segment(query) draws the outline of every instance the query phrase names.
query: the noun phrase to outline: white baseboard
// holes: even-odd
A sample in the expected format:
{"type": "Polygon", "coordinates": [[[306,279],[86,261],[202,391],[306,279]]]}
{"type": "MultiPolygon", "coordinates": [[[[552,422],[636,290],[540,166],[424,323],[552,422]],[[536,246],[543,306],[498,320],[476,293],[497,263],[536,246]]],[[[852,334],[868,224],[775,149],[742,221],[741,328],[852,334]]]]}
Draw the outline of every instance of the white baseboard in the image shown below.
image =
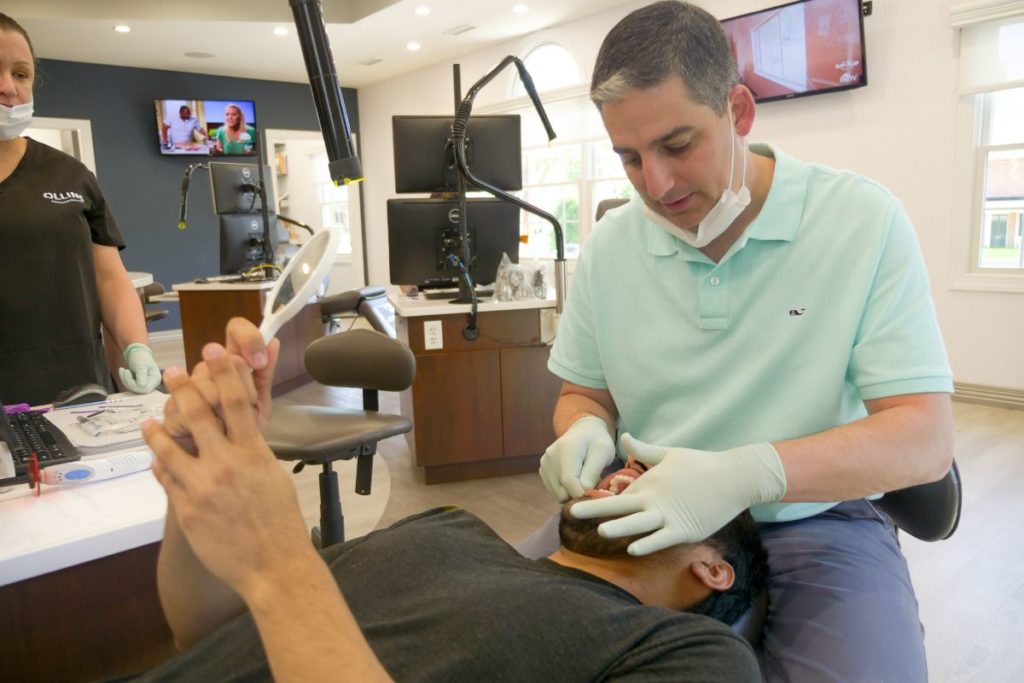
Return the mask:
{"type": "Polygon", "coordinates": [[[962,383],[954,383],[954,390],[953,399],[965,402],[1017,409],[1024,409],[1024,391],[1017,389],[962,383]]]}
{"type": "Polygon", "coordinates": [[[171,342],[183,339],[183,333],[181,329],[174,329],[169,330],[150,332],[148,336],[151,342],[171,342]]]}

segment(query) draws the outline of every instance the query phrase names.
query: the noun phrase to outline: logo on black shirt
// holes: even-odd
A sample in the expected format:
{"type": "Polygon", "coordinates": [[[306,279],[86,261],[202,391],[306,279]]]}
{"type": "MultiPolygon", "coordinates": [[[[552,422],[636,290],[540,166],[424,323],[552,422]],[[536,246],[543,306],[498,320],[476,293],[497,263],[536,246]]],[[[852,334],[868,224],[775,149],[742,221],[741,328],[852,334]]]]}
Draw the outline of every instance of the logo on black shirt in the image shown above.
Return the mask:
{"type": "Polygon", "coordinates": [[[54,204],[85,203],[84,197],[80,193],[68,191],[69,192],[44,192],[43,197],[49,200],[54,204]]]}

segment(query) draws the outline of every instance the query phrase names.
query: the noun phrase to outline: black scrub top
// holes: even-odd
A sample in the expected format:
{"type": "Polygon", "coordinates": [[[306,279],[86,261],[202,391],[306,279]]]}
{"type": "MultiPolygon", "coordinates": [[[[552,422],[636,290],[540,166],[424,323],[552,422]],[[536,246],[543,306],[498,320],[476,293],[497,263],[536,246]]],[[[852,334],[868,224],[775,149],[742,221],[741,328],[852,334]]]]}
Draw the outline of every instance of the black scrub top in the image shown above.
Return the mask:
{"type": "Polygon", "coordinates": [[[0,183],[0,387],[0,398],[5,403],[26,402],[32,404],[50,403],[60,390],[76,384],[94,382],[113,388],[103,349],[100,328],[101,321],[91,244],[124,248],[123,239],[94,176],[83,164],[65,153],[29,139],[25,155],[10,177],[0,183]]]}

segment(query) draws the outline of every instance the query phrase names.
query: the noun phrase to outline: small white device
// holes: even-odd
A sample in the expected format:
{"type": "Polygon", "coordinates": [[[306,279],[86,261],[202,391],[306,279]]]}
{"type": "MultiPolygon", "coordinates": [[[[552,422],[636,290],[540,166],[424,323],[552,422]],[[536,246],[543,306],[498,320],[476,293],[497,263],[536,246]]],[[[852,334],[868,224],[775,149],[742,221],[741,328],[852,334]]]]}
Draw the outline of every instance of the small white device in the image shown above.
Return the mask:
{"type": "Polygon", "coordinates": [[[98,458],[55,465],[42,469],[40,475],[42,483],[53,485],[79,484],[118,477],[148,469],[154,456],[148,451],[137,451],[98,458]]]}

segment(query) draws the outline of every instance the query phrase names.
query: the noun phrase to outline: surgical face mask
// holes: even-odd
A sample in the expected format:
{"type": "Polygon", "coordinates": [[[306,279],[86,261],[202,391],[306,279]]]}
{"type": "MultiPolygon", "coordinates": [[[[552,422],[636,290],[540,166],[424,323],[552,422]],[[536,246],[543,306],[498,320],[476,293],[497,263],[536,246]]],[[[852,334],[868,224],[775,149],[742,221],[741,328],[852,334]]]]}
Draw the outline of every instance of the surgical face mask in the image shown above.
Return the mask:
{"type": "Polygon", "coordinates": [[[699,224],[695,234],[689,230],[678,227],[667,218],[655,212],[645,204],[643,208],[645,217],[694,248],[703,248],[720,236],[729,228],[751,201],[750,193],[745,183],[747,167],[747,151],[746,144],[742,143],[743,151],[743,172],[739,191],[732,191],[735,155],[735,134],[731,106],[729,110],[730,130],[730,164],[728,184],[719,200],[699,224]]]}
{"type": "Polygon", "coordinates": [[[33,115],[33,101],[11,107],[0,105],[0,140],[10,140],[18,137],[31,124],[33,115]]]}

